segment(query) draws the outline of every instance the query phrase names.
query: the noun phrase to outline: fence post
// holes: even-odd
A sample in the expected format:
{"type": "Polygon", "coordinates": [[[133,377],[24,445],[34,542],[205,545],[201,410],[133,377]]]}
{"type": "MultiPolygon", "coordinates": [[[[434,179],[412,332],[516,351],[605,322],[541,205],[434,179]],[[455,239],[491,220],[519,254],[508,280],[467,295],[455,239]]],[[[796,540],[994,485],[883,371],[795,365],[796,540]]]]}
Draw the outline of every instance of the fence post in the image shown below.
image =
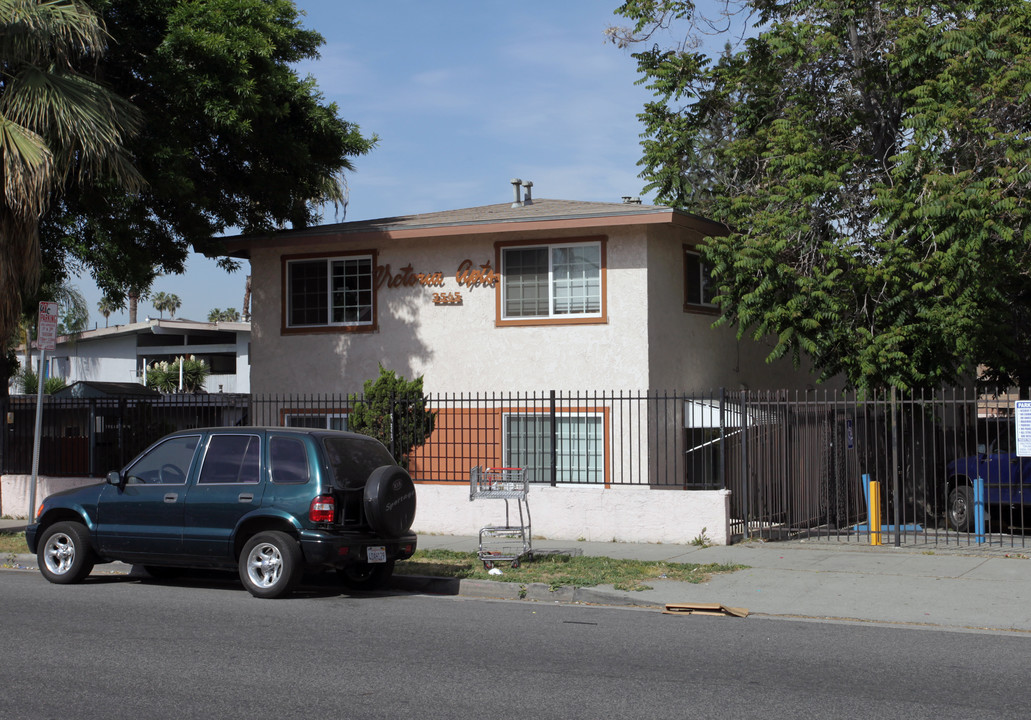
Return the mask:
{"type": "Polygon", "coordinates": [[[10,404],[8,395],[5,391],[0,397],[0,476],[6,471],[9,463],[9,459],[7,454],[8,444],[8,435],[10,431],[10,419],[8,415],[10,404]]]}
{"type": "Polygon", "coordinates": [[[395,393],[392,390],[390,407],[391,411],[390,418],[390,439],[391,443],[390,452],[391,456],[397,459],[396,447],[397,449],[396,433],[397,429],[396,424],[396,419],[398,411],[398,399],[395,393]]]}
{"type": "Polygon", "coordinates": [[[97,476],[97,455],[96,450],[97,444],[96,421],[97,416],[96,409],[96,399],[90,399],[88,411],[88,426],[87,430],[88,446],[88,473],[91,478],[97,476]]]}
{"type": "Polygon", "coordinates": [[[557,434],[556,395],[556,390],[550,390],[550,432],[551,438],[550,459],[551,469],[550,486],[557,487],[557,434]]]}
{"type": "Polygon", "coordinates": [[[901,547],[901,523],[900,512],[901,508],[900,475],[898,447],[898,430],[897,389],[893,384],[891,388],[891,430],[893,477],[893,511],[895,530],[894,547],[901,547]]]}
{"type": "MultiPolygon", "coordinates": [[[[742,494],[741,506],[744,525],[742,536],[745,540],[749,538],[749,485],[748,481],[749,475],[748,448],[748,412],[746,391],[740,390],[741,431],[741,467],[739,484],[742,494]]],[[[728,489],[725,483],[723,489],[728,489]]]]}
{"type": "Polygon", "coordinates": [[[726,437],[725,426],[725,388],[721,387],[719,391],[719,424],[720,422],[719,437],[718,471],[721,488],[727,488],[726,465],[726,445],[725,441],[726,437]]]}

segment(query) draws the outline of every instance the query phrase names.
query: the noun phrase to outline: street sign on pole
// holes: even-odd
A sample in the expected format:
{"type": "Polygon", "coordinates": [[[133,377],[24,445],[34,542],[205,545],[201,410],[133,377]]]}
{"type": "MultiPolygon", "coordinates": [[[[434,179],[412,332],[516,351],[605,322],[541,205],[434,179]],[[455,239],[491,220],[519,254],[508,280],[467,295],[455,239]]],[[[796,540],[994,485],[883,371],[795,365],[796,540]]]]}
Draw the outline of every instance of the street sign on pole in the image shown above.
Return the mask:
{"type": "Polygon", "coordinates": [[[57,302],[39,302],[39,309],[37,343],[39,348],[47,350],[54,350],[56,347],[56,340],[59,308],[57,302]]]}

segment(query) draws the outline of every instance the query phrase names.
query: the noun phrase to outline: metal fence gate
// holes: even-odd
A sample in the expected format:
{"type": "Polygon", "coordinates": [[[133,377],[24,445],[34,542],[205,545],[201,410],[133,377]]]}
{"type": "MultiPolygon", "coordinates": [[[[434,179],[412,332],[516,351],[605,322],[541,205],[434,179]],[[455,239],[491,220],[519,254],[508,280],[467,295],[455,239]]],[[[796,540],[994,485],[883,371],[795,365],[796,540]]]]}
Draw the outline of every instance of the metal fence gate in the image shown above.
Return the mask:
{"type": "MultiPolygon", "coordinates": [[[[730,535],[737,540],[803,538],[843,542],[869,542],[871,534],[867,479],[879,483],[882,540],[886,543],[1025,546],[1024,504],[1031,506],[1031,458],[1017,454],[1015,406],[1020,394],[963,389],[924,393],[887,392],[863,397],[837,391],[567,392],[448,394],[392,399],[382,440],[418,480],[467,483],[469,468],[481,464],[525,467],[530,483],[643,486],[658,490],[730,490],[730,535]],[[410,423],[412,415],[426,418],[421,426],[410,423]]],[[[350,430],[355,408],[365,401],[360,395],[200,395],[92,399],[48,397],[44,404],[42,474],[98,477],[123,465],[152,442],[172,430],[212,425],[298,425],[350,430]]],[[[12,397],[3,409],[4,426],[0,439],[0,473],[29,473],[35,397],[12,397]]]]}

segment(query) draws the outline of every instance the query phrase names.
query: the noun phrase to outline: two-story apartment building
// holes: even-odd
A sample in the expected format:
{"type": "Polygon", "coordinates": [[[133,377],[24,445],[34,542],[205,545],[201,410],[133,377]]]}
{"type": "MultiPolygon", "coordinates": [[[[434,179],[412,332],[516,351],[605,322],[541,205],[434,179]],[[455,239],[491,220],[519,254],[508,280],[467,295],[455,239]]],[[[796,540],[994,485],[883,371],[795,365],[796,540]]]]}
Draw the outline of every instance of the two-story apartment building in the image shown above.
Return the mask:
{"type": "MultiPolygon", "coordinates": [[[[253,287],[251,387],[255,394],[355,393],[383,367],[408,377],[423,376],[427,393],[529,393],[666,389],[695,390],[748,387],[806,387],[812,378],[787,362],[767,363],[768,346],[738,337],[733,329],[712,327],[717,315],[698,248],[705,237],[725,232],[719,224],[668,207],[540,199],[518,194],[515,202],[442,212],[351,222],[228,239],[227,252],[250,260],[253,287]]],[[[548,537],[597,537],[686,542],[706,526],[710,537],[725,540],[718,523],[704,518],[700,506],[724,507],[725,491],[657,492],[647,466],[655,451],[646,438],[629,438],[608,403],[600,400],[562,411],[560,433],[543,421],[542,404],[530,401],[479,415],[458,405],[438,413],[435,432],[497,446],[481,452],[487,463],[534,466],[532,447],[546,448],[556,437],[557,482],[534,489],[536,526],[548,537]],[[617,442],[639,444],[637,452],[614,453],[617,442]],[[620,479],[628,475],[645,479],[631,488],[620,479]]],[[[470,462],[420,467],[417,453],[411,468],[420,488],[419,530],[468,532],[472,518],[459,486],[470,462]]],[[[328,408],[326,426],[347,427],[344,412],[328,408]]],[[[678,412],[672,432],[683,433],[684,417],[701,417],[705,412],[678,412]]],[[[286,400],[278,419],[286,425],[299,414],[286,400]]],[[[680,468],[684,457],[663,460],[680,468]]],[[[667,419],[652,418],[652,430],[667,419]]]]}

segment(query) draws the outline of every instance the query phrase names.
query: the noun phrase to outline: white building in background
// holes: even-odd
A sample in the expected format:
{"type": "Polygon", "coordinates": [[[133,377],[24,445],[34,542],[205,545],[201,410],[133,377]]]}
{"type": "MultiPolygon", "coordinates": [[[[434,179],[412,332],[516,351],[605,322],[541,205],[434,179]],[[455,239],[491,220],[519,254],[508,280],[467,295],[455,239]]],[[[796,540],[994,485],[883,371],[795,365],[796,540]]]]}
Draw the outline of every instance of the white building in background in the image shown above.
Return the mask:
{"type": "MultiPolygon", "coordinates": [[[[86,331],[79,334],[59,337],[55,351],[45,353],[46,377],[63,377],[69,384],[84,381],[145,384],[145,367],[153,363],[192,355],[208,364],[211,372],[205,383],[207,393],[250,393],[250,322],[202,322],[168,319],[148,319],[142,322],[86,331]]],[[[31,358],[33,372],[38,366],[38,352],[34,347],[31,358]]],[[[24,362],[23,351],[19,351],[19,359],[24,362]]]]}

